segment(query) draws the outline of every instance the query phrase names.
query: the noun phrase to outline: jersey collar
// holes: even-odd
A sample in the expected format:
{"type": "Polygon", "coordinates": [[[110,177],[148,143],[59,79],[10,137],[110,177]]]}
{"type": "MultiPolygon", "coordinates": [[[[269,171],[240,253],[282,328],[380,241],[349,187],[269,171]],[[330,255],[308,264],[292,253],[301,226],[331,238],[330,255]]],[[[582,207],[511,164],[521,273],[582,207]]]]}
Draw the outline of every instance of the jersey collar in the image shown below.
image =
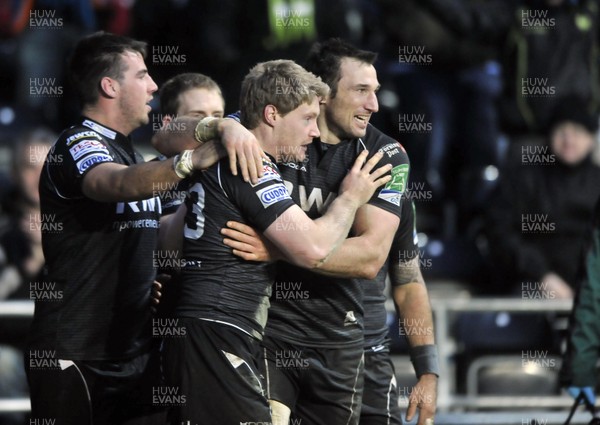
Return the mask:
{"type": "Polygon", "coordinates": [[[118,134],[119,133],[108,128],[93,120],[84,117],[81,124],[101,134],[108,139],[115,140],[118,134]]]}

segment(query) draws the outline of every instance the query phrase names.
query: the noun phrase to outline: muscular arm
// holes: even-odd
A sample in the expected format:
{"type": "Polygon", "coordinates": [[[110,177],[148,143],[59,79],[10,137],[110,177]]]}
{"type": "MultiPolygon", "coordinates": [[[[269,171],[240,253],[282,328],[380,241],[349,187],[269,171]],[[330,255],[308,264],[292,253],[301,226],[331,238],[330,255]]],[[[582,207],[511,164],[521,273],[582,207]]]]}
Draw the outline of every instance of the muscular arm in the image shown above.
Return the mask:
{"type": "MultiPolygon", "coordinates": [[[[387,258],[399,220],[397,216],[372,205],[364,205],[357,210],[354,220],[354,231],[359,235],[344,240],[337,250],[332,252],[327,261],[319,263],[314,269],[317,273],[342,277],[353,277],[371,279],[375,277],[387,258]]],[[[224,243],[234,249],[234,254],[250,261],[269,261],[277,259],[286,259],[289,255],[282,255],[277,247],[268,247],[259,234],[250,227],[241,223],[231,222],[221,233],[226,236],[224,243]]]]}
{"type": "Polygon", "coordinates": [[[395,215],[378,207],[366,204],[357,211],[353,227],[356,236],[346,239],[338,250],[334,252],[328,262],[324,263],[317,270],[322,273],[343,277],[355,277],[369,279],[374,279],[377,274],[387,259],[393,239],[399,224],[399,218],[395,215]]]}
{"type": "MultiPolygon", "coordinates": [[[[254,135],[235,120],[221,118],[210,121],[206,130],[201,133],[207,135],[212,139],[219,139],[230,160],[230,167],[233,175],[237,175],[238,165],[245,181],[251,180],[256,183],[257,177],[262,175],[262,151],[254,135]]],[[[198,144],[194,137],[196,127],[201,119],[197,117],[182,116],[171,122],[171,127],[175,127],[179,131],[170,131],[168,126],[160,129],[152,138],[152,146],[165,156],[170,157],[184,150],[197,148],[198,144]]]]}
{"type": "Polygon", "coordinates": [[[419,266],[419,257],[417,256],[411,260],[390,264],[390,278],[394,286],[393,293],[394,302],[398,310],[405,333],[408,337],[409,345],[413,347],[421,345],[435,344],[433,329],[433,319],[427,291],[419,266]]]}
{"type": "Polygon", "coordinates": [[[296,205],[289,208],[274,222],[265,230],[264,235],[280,249],[288,261],[299,266],[312,269],[321,268],[327,263],[332,255],[345,239],[352,225],[357,208],[369,199],[377,187],[389,180],[390,176],[379,177],[392,167],[387,165],[376,170],[370,175],[370,171],[381,158],[381,153],[374,155],[361,170],[362,162],[368,157],[365,150],[357,159],[352,169],[342,184],[342,193],[332,202],[325,215],[313,221],[296,205]]]}
{"type": "MultiPolygon", "coordinates": [[[[160,187],[159,183],[176,183],[182,179],[175,174],[172,160],[165,161],[155,161],[128,166],[114,163],[102,163],[93,168],[83,177],[82,190],[85,196],[100,202],[111,202],[140,200],[156,196],[160,187]]],[[[208,142],[198,147],[194,150],[192,158],[194,169],[198,170],[205,169],[218,161],[224,154],[215,142],[208,142]]]]}
{"type": "Polygon", "coordinates": [[[170,127],[176,127],[181,131],[169,131],[169,126],[164,126],[153,135],[151,142],[152,146],[159,152],[167,157],[171,157],[184,150],[197,148],[198,143],[194,138],[194,129],[202,118],[189,116],[179,116],[170,125],[170,127]]]}
{"type": "MultiPolygon", "coordinates": [[[[419,259],[418,254],[415,258],[405,261],[390,261],[390,277],[393,287],[393,298],[400,317],[402,326],[411,348],[426,345],[435,345],[432,314],[427,291],[419,266],[419,259]]],[[[427,425],[427,419],[433,419],[436,411],[437,395],[437,376],[432,373],[423,373],[418,379],[417,383],[412,389],[406,416],[409,422],[413,417],[419,409],[418,425],[427,425]]]]}
{"type": "Polygon", "coordinates": [[[320,267],[327,263],[331,255],[345,239],[351,227],[354,215],[358,206],[355,202],[342,195],[333,202],[325,215],[313,221],[296,205],[289,208],[272,224],[265,230],[264,235],[280,249],[286,260],[299,266],[312,269],[320,267]]]}

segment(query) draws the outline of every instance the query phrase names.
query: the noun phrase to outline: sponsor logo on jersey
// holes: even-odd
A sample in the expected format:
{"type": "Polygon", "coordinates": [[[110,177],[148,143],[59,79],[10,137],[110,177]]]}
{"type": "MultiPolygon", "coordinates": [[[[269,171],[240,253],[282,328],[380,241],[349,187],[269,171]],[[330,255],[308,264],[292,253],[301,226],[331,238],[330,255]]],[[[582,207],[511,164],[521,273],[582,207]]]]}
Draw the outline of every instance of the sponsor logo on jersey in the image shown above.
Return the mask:
{"type": "Polygon", "coordinates": [[[400,201],[403,191],[404,193],[409,171],[409,164],[400,164],[391,169],[391,179],[378,194],[378,198],[386,201],[400,207],[400,201]]]}
{"type": "Polygon", "coordinates": [[[306,161],[302,163],[288,162],[280,163],[280,165],[305,172],[307,172],[305,165],[307,161],[306,161]]]}
{"type": "Polygon", "coordinates": [[[98,140],[102,140],[101,136],[96,132],[94,131],[83,131],[75,134],[67,138],[66,143],[68,147],[78,140],[85,138],[92,138],[98,140]]]}
{"type": "Polygon", "coordinates": [[[256,193],[260,200],[264,208],[266,208],[276,203],[285,199],[291,199],[289,193],[284,185],[280,183],[272,185],[260,190],[256,193]]]}
{"type": "Polygon", "coordinates": [[[106,162],[112,162],[113,158],[109,155],[102,154],[98,153],[99,154],[93,154],[88,156],[76,163],[79,173],[82,174],[91,166],[97,163],[106,162]]]}
{"type": "Polygon", "coordinates": [[[254,187],[271,180],[282,180],[280,175],[276,169],[275,165],[270,162],[268,162],[263,158],[263,176],[259,178],[256,184],[251,184],[252,187],[254,187]]]}
{"type": "Polygon", "coordinates": [[[399,192],[394,190],[382,189],[379,194],[377,198],[384,200],[393,204],[397,206],[401,206],[400,205],[402,194],[399,192]]]}
{"type": "Polygon", "coordinates": [[[386,153],[388,158],[389,158],[402,152],[406,153],[405,152],[401,144],[397,142],[387,144],[380,149],[385,155],[386,153]]]}
{"type": "Polygon", "coordinates": [[[78,143],[69,150],[74,160],[77,160],[82,157],[92,152],[96,152],[100,153],[109,154],[109,152],[105,145],[95,140],[85,140],[78,143]]]}

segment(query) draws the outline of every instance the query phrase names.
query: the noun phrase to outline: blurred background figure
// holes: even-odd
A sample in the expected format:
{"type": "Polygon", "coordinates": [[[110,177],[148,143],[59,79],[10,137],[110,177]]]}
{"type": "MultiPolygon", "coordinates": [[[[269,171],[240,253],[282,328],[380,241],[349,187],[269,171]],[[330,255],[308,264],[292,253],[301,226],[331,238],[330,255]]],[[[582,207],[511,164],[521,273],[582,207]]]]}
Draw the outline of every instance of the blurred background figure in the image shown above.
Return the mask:
{"type": "Polygon", "coordinates": [[[598,301],[600,297],[600,203],[598,201],[594,215],[592,234],[585,253],[581,270],[581,284],[577,293],[572,313],[568,338],[568,345],[561,371],[561,384],[575,400],[582,391],[590,402],[594,405],[597,384],[598,372],[596,368],[600,353],[600,314],[598,301]]]}
{"type": "Polygon", "coordinates": [[[385,30],[380,48],[387,61],[384,65],[389,79],[384,85],[381,103],[394,109],[389,120],[395,126],[394,132],[410,154],[412,166],[411,179],[414,185],[424,185],[434,193],[430,202],[420,204],[420,228],[435,234],[453,237],[459,232],[464,232],[473,218],[481,212],[496,176],[499,159],[498,139],[499,135],[498,120],[495,102],[501,90],[500,57],[500,45],[512,17],[510,3],[506,1],[434,0],[410,0],[401,2],[378,0],[385,30]]]}
{"type": "Polygon", "coordinates": [[[285,58],[300,61],[305,58],[309,48],[313,42],[335,36],[355,41],[360,37],[361,18],[357,0],[270,0],[254,1],[222,0],[218,1],[162,0],[149,0],[142,2],[136,2],[133,8],[134,24],[132,28],[132,36],[146,40],[151,46],[151,54],[157,53],[148,64],[151,73],[159,86],[174,74],[172,64],[160,60],[168,48],[176,49],[179,54],[186,55],[185,60],[177,65],[177,72],[201,72],[214,78],[220,86],[225,88],[225,103],[230,106],[232,112],[238,109],[240,86],[243,77],[252,66],[261,61],[285,58]]]}
{"type": "Polygon", "coordinates": [[[0,298],[28,298],[28,281],[36,279],[41,272],[44,262],[41,244],[41,223],[38,186],[40,173],[47,154],[57,135],[42,127],[24,134],[20,137],[14,147],[12,166],[13,185],[2,201],[3,225],[0,229],[0,247],[5,255],[7,265],[14,267],[18,271],[19,279],[19,285],[0,282],[0,298]]]}
{"type": "MultiPolygon", "coordinates": [[[[48,130],[40,128],[21,135],[14,146],[12,160],[11,175],[13,184],[1,201],[2,211],[0,218],[0,299],[29,299],[29,282],[38,280],[44,264],[41,242],[41,222],[38,186],[40,173],[45,159],[52,144],[57,136],[48,130]]],[[[23,336],[27,331],[30,318],[26,320],[0,320],[0,398],[19,398],[28,396],[27,382],[23,365],[23,336]]],[[[0,423],[8,425],[20,425],[24,423],[26,415],[22,413],[0,415],[0,423]]]]}
{"type": "Polygon", "coordinates": [[[491,257],[497,289],[503,293],[536,289],[544,293],[546,298],[571,298],[575,287],[579,260],[586,238],[596,199],[600,196],[600,167],[591,160],[598,124],[598,117],[590,113],[584,100],[572,97],[559,99],[556,108],[548,122],[547,144],[537,145],[523,145],[517,159],[512,157],[503,171],[501,181],[488,210],[486,228],[488,232],[491,257]]]}
{"type": "Polygon", "coordinates": [[[541,136],[550,123],[553,113],[562,98],[573,96],[579,97],[591,113],[597,114],[600,101],[600,82],[598,78],[599,14],[598,2],[594,0],[523,0],[516,6],[513,21],[506,39],[503,61],[505,81],[500,106],[503,130],[517,143],[521,137],[541,136]]]}

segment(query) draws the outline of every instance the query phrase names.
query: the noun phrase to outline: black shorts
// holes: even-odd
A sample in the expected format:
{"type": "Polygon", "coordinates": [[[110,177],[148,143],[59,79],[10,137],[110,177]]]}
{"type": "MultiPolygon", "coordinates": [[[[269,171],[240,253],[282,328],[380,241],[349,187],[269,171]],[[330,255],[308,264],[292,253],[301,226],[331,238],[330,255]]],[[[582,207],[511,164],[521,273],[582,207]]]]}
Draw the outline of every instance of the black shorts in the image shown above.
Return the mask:
{"type": "Polygon", "coordinates": [[[166,419],[166,410],[162,407],[152,403],[152,388],[160,386],[159,360],[157,350],[143,354],[129,360],[99,361],[91,361],[77,360],[64,363],[52,358],[40,359],[40,353],[54,351],[30,349],[25,356],[25,364],[30,391],[31,403],[31,422],[50,423],[57,425],[163,425],[166,419]]]}
{"type": "Polygon", "coordinates": [[[180,396],[178,400],[164,400],[176,402],[170,403],[169,417],[172,425],[214,425],[239,425],[247,422],[267,425],[271,423],[270,408],[263,389],[263,385],[258,368],[261,356],[260,341],[233,326],[204,320],[190,318],[180,320],[186,330],[186,337],[174,338],[166,338],[163,345],[163,367],[167,390],[180,396]]]}
{"type": "Polygon", "coordinates": [[[389,424],[402,425],[402,413],[398,403],[398,388],[395,375],[395,370],[389,354],[388,349],[365,349],[364,381],[360,425],[385,425],[389,424]]]}
{"type": "Polygon", "coordinates": [[[362,345],[337,349],[325,348],[307,348],[284,342],[266,336],[263,342],[264,350],[263,372],[267,385],[267,398],[280,402],[291,409],[293,419],[304,425],[320,424],[325,425],[345,425],[358,424],[360,409],[362,388],[363,350],[362,345]]]}

